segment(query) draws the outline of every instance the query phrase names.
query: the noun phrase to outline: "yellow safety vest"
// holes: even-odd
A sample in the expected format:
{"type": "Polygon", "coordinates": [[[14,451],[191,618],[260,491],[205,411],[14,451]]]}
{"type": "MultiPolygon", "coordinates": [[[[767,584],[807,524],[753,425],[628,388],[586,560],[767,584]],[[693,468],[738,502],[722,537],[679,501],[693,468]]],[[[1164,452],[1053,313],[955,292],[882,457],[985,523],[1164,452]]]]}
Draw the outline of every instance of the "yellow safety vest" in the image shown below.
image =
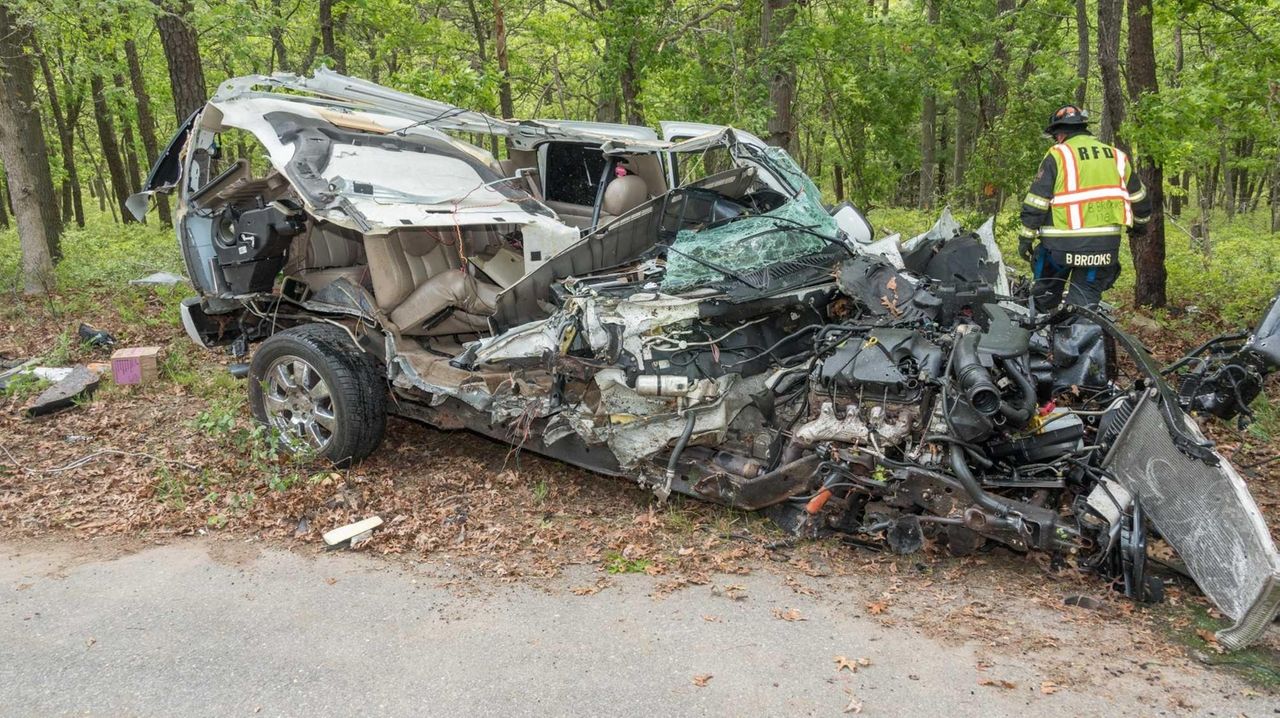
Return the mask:
{"type": "Polygon", "coordinates": [[[1057,170],[1053,198],[1045,198],[1029,193],[1024,201],[1033,206],[1051,210],[1052,226],[1040,227],[1040,235],[1047,238],[1080,236],[1087,237],[1120,233],[1134,222],[1132,203],[1143,199],[1145,188],[1136,196],[1130,196],[1127,189],[1132,167],[1126,154],[1088,134],[1078,134],[1054,146],[1047,152],[1054,160],[1057,170]]]}

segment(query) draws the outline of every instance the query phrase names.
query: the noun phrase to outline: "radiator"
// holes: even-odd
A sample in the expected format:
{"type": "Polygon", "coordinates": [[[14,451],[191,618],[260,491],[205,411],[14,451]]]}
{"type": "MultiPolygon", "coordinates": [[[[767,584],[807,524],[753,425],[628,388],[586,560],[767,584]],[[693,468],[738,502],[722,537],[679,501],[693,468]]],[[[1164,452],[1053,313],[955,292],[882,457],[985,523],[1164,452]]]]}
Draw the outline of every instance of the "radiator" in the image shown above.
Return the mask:
{"type": "MultiPolygon", "coordinates": [[[[1171,439],[1154,391],[1144,394],[1102,464],[1139,500],[1157,531],[1176,551],[1203,592],[1235,624],[1218,632],[1218,641],[1229,650],[1241,649],[1260,638],[1280,609],[1280,559],[1263,517],[1244,481],[1226,459],[1219,455],[1219,465],[1211,466],[1177,450],[1171,439]]],[[[1193,435],[1202,436],[1193,420],[1179,412],[1193,435]]]]}

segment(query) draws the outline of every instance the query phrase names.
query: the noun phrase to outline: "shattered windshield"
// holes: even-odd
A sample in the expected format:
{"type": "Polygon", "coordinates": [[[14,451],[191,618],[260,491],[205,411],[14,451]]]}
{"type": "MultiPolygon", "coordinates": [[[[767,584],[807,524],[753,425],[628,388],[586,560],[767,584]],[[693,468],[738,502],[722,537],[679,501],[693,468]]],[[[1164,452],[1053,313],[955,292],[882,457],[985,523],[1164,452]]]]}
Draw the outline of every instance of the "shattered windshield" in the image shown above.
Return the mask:
{"type": "Polygon", "coordinates": [[[726,270],[735,273],[749,272],[779,262],[795,259],[820,252],[837,238],[837,225],[822,205],[820,191],[789,155],[779,148],[760,148],[738,145],[751,155],[750,162],[772,172],[782,181],[796,190],[796,195],[775,208],[756,214],[746,214],[700,228],[679,230],[668,254],[666,274],[661,286],[664,292],[677,292],[726,278],[726,270]]]}

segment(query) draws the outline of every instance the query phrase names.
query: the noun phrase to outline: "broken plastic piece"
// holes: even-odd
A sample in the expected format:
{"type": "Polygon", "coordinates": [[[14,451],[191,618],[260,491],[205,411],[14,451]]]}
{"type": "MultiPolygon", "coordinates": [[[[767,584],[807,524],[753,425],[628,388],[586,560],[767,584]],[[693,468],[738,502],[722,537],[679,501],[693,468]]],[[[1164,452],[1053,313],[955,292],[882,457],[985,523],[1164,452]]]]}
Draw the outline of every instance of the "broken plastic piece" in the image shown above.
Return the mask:
{"type": "Polygon", "coordinates": [[[353,546],[357,543],[356,539],[361,538],[362,534],[371,533],[376,528],[383,524],[383,520],[378,515],[354,523],[330,530],[323,535],[323,539],[328,546],[335,547],[345,542],[351,542],[353,546]]]}
{"type": "Polygon", "coordinates": [[[100,384],[100,375],[81,365],[77,365],[62,379],[42,393],[27,406],[24,413],[29,417],[41,416],[74,406],[79,399],[90,397],[100,384]]]}
{"type": "Polygon", "coordinates": [[[91,346],[100,347],[108,347],[112,346],[116,343],[116,339],[110,334],[103,330],[97,329],[85,323],[81,323],[78,328],[78,335],[81,341],[91,346]]]}

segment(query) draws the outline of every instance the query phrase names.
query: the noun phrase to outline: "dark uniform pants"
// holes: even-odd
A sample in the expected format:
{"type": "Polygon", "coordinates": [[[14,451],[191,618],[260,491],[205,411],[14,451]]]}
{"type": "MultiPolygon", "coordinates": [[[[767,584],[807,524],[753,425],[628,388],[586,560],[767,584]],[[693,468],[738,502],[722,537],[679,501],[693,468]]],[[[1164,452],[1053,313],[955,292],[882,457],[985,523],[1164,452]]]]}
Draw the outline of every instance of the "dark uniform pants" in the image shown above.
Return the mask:
{"type": "Polygon", "coordinates": [[[1037,248],[1033,260],[1035,282],[1032,289],[1037,311],[1050,311],[1061,303],[1065,289],[1067,304],[1088,307],[1100,303],[1103,292],[1112,287],[1120,274],[1120,267],[1117,256],[1110,265],[1088,267],[1067,265],[1065,252],[1050,250],[1042,245],[1037,248]]]}

